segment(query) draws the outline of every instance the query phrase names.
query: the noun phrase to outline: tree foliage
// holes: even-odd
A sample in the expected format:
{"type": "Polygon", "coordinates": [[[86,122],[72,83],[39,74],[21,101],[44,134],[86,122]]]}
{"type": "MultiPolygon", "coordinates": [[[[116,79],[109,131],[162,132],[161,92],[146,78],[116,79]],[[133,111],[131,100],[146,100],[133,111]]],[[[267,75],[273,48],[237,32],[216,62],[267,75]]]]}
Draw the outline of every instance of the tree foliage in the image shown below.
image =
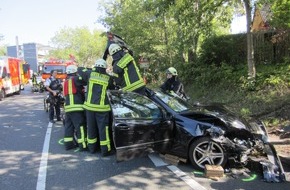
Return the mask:
{"type": "Polygon", "coordinates": [[[123,37],[132,48],[137,56],[141,55],[150,58],[150,62],[156,67],[162,68],[170,65],[181,64],[186,62],[193,63],[196,61],[197,51],[203,39],[208,36],[216,34],[216,30],[220,33],[224,33],[229,31],[230,21],[232,17],[233,9],[223,0],[209,0],[205,1],[187,0],[188,1],[180,0],[139,0],[131,1],[113,0],[109,3],[105,3],[104,7],[106,14],[101,20],[106,27],[111,31],[123,37]]]}
{"type": "Polygon", "coordinates": [[[0,46],[0,56],[6,55],[6,47],[4,46],[0,46]]]}
{"type": "Polygon", "coordinates": [[[271,25],[275,27],[285,29],[289,29],[290,27],[290,1],[288,0],[275,0],[274,2],[273,0],[273,5],[271,8],[273,15],[271,22],[271,25]]]}
{"type": "Polygon", "coordinates": [[[60,59],[68,59],[70,54],[74,55],[77,61],[80,65],[87,66],[91,66],[97,58],[102,57],[106,46],[107,40],[102,34],[103,32],[94,30],[96,31],[91,32],[87,27],[83,27],[79,28],[64,28],[59,31],[51,40],[53,45],[56,48],[50,52],[50,56],[60,59]]]}

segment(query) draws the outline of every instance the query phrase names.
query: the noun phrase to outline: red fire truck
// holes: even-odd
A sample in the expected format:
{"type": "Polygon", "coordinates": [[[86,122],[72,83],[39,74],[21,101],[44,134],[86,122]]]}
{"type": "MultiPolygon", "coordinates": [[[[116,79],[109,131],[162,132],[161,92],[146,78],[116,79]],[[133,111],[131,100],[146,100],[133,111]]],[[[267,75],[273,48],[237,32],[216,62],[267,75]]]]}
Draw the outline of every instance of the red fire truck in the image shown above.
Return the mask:
{"type": "Polygon", "coordinates": [[[30,69],[29,64],[27,64],[22,60],[17,58],[5,56],[0,56],[0,100],[1,100],[7,96],[7,95],[18,94],[24,89],[24,85],[28,83],[30,76],[30,69]]]}
{"type": "Polygon", "coordinates": [[[66,68],[68,65],[75,64],[75,61],[73,59],[69,60],[68,60],[50,59],[49,61],[45,62],[43,66],[42,79],[44,79],[44,80],[50,77],[51,75],[51,71],[53,70],[57,70],[57,78],[60,79],[65,79],[66,77],[66,68]]]}

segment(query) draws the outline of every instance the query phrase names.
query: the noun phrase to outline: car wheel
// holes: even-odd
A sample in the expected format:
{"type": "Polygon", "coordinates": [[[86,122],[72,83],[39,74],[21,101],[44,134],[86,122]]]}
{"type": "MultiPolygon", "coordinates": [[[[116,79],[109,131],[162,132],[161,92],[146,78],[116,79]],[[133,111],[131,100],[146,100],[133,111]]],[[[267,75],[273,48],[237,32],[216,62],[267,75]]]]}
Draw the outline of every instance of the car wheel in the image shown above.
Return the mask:
{"type": "Polygon", "coordinates": [[[198,169],[199,170],[204,170],[206,164],[213,165],[222,165],[220,166],[224,167],[227,161],[227,156],[224,150],[219,143],[215,142],[208,137],[203,137],[193,141],[193,142],[190,147],[189,152],[189,158],[194,168],[198,169]]]}

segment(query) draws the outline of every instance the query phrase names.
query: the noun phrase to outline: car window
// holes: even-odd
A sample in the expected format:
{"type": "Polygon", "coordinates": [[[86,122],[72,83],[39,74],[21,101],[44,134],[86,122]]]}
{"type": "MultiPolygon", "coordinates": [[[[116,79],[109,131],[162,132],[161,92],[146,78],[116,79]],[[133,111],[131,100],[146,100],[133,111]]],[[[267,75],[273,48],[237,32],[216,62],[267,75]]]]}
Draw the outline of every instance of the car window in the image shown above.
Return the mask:
{"type": "Polygon", "coordinates": [[[63,65],[46,65],[44,68],[43,72],[46,73],[51,73],[52,70],[57,70],[59,74],[60,73],[65,73],[65,71],[66,67],[63,65]]]}
{"type": "Polygon", "coordinates": [[[186,111],[190,109],[190,106],[185,103],[185,102],[180,99],[173,96],[171,96],[162,92],[158,91],[156,93],[157,98],[158,97],[166,104],[172,109],[176,112],[181,112],[186,111]]]}
{"type": "Polygon", "coordinates": [[[115,118],[124,118],[129,119],[127,118],[138,119],[154,119],[159,118],[162,116],[161,111],[157,105],[152,101],[146,97],[143,96],[139,94],[130,92],[131,93],[122,93],[112,94],[111,98],[111,102],[112,108],[115,118]]]}

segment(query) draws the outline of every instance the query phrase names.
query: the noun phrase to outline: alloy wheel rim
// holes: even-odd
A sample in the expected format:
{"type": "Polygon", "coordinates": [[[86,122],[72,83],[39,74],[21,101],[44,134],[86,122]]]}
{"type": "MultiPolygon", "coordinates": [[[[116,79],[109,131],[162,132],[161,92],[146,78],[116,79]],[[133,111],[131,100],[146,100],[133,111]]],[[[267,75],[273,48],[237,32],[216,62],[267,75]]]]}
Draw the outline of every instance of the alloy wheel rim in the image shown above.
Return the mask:
{"type": "Polygon", "coordinates": [[[225,158],[224,157],[224,152],[222,148],[218,143],[211,141],[204,141],[206,142],[202,142],[197,145],[193,152],[193,158],[195,162],[199,167],[204,168],[206,164],[213,165],[221,165],[223,162],[225,158]]]}

